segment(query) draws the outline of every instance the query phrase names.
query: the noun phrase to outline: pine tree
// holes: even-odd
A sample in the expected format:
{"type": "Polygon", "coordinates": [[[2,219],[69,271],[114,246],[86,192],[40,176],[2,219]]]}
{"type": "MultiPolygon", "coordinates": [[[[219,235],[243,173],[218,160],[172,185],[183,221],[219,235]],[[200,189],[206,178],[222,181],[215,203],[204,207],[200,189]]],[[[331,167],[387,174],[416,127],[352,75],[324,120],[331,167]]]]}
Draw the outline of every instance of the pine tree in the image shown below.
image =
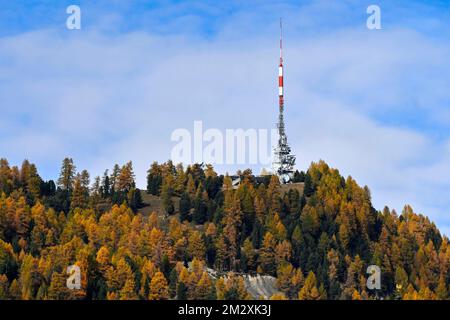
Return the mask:
{"type": "Polygon", "coordinates": [[[169,278],[169,293],[170,297],[174,297],[177,295],[178,279],[178,274],[176,268],[173,268],[170,273],[169,278]]]}
{"type": "Polygon", "coordinates": [[[163,184],[161,190],[161,196],[163,200],[163,203],[164,209],[168,215],[172,215],[175,211],[173,199],[172,198],[174,194],[174,179],[172,175],[167,175],[163,180],[163,184]]]}
{"type": "Polygon", "coordinates": [[[60,176],[58,180],[58,186],[63,190],[72,190],[74,178],[75,176],[76,168],[71,158],[65,158],[63,161],[61,169],[60,176]]]}
{"type": "Polygon", "coordinates": [[[179,282],[177,288],[177,299],[180,300],[187,300],[187,288],[184,282],[179,282]]]}
{"type": "Polygon", "coordinates": [[[37,171],[36,165],[32,164],[31,164],[29,168],[29,172],[27,177],[26,178],[26,187],[25,189],[27,193],[31,195],[34,200],[38,199],[41,193],[41,189],[40,191],[42,180],[37,171]]]}
{"type": "Polygon", "coordinates": [[[313,196],[312,195],[314,191],[314,188],[312,180],[310,175],[308,171],[305,175],[304,182],[304,195],[307,197],[313,196]]]}
{"type": "Polygon", "coordinates": [[[113,196],[115,192],[119,190],[118,185],[118,180],[120,173],[121,170],[119,165],[117,164],[115,164],[109,180],[110,180],[111,188],[111,193],[113,196]]]}
{"type": "Polygon", "coordinates": [[[187,192],[184,192],[181,197],[179,207],[180,205],[180,217],[179,215],[180,222],[187,221],[185,220],[190,221],[190,216],[191,203],[189,195],[187,192]]]}
{"type": "Polygon", "coordinates": [[[109,175],[108,170],[105,170],[101,182],[101,194],[103,198],[108,198],[111,194],[111,187],[109,175]]]}
{"type": "Polygon", "coordinates": [[[202,185],[199,184],[194,201],[193,202],[193,220],[198,224],[202,224],[206,221],[207,215],[207,208],[205,203],[205,199],[203,191],[202,185]]]}
{"type": "Polygon", "coordinates": [[[127,199],[129,207],[134,211],[132,212],[137,212],[138,210],[139,209],[143,207],[143,202],[141,194],[141,190],[137,188],[133,187],[132,186],[127,195],[127,199]]]}
{"type": "Polygon", "coordinates": [[[154,195],[158,195],[160,194],[160,190],[163,178],[162,177],[162,172],[160,167],[157,162],[153,162],[150,169],[148,170],[147,181],[147,192],[150,194],[154,195]]]}

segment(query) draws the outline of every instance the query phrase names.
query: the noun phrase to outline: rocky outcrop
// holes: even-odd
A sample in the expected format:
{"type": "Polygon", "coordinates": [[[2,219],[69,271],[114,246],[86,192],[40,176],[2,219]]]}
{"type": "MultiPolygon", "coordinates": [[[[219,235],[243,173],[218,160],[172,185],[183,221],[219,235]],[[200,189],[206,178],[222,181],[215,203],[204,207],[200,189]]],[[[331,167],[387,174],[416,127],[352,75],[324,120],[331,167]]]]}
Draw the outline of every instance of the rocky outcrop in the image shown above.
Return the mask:
{"type": "MultiPolygon", "coordinates": [[[[276,287],[276,278],[272,276],[256,274],[254,275],[243,273],[238,273],[234,272],[234,274],[244,279],[246,289],[251,296],[255,299],[261,299],[259,298],[269,299],[273,295],[279,292],[276,287]]],[[[211,278],[215,279],[222,278],[227,279],[230,273],[231,272],[220,272],[216,270],[206,267],[205,270],[211,278]]],[[[187,268],[192,269],[192,263],[190,261],[187,268]]]]}
{"type": "Polygon", "coordinates": [[[270,298],[274,294],[280,292],[276,288],[276,278],[271,276],[265,275],[257,275],[253,276],[249,275],[243,275],[244,280],[247,291],[251,294],[253,298],[257,299],[262,297],[266,299],[270,298]]]}
{"type": "MultiPolygon", "coordinates": [[[[254,275],[239,273],[233,273],[243,278],[247,290],[251,296],[255,299],[259,299],[261,298],[268,299],[274,294],[279,292],[276,287],[276,278],[272,276],[266,275],[262,275],[258,274],[254,275]]],[[[211,277],[216,279],[220,277],[227,278],[229,273],[218,272],[215,270],[208,268],[205,269],[211,277]]]]}

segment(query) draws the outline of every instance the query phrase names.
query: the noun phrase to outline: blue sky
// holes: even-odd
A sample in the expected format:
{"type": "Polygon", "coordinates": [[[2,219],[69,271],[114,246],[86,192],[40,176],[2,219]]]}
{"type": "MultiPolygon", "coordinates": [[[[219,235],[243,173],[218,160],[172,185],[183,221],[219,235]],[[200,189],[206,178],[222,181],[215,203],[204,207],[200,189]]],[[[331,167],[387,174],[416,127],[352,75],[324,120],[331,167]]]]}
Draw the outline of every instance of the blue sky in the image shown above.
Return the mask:
{"type": "MultiPolygon", "coordinates": [[[[352,175],[359,183],[370,187],[374,204],[379,210],[386,204],[398,211],[408,202],[418,212],[430,216],[446,234],[450,234],[450,27],[450,1],[105,1],[0,1],[0,156],[8,158],[11,164],[20,164],[25,157],[37,164],[44,179],[56,178],[62,158],[72,156],[79,169],[89,169],[92,175],[98,175],[115,163],[133,160],[139,186],[145,187],[145,172],[153,160],[163,161],[169,158],[171,148],[170,133],[177,128],[192,129],[194,120],[203,120],[204,126],[212,128],[273,128],[276,117],[277,99],[278,19],[282,15],[284,23],[286,72],[285,76],[287,132],[300,169],[305,169],[311,161],[323,159],[346,175],[352,175]],[[66,6],[78,4],[82,12],[82,30],[69,31],[65,28],[66,6]],[[366,9],[372,3],[381,7],[382,30],[368,30],[366,9]]],[[[218,168],[223,172],[236,170],[235,166],[218,168]]]]}

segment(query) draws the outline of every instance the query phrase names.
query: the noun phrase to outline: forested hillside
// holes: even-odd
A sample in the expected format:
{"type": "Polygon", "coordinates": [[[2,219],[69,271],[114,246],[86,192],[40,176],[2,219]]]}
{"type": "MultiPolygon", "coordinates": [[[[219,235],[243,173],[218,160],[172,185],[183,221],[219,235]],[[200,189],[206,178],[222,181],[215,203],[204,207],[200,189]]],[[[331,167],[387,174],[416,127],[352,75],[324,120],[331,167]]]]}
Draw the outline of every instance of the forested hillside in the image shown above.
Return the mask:
{"type": "Polygon", "coordinates": [[[358,185],[351,177],[345,178],[322,161],[312,164],[306,172],[296,172],[295,180],[302,188],[283,188],[276,177],[269,175],[264,183],[258,183],[250,170],[237,173],[243,181],[237,189],[233,189],[231,177],[216,174],[212,166],[192,165],[184,168],[180,165],[153,163],[149,169],[147,190],[136,189],[132,162],[118,166],[91,181],[86,169],[79,172],[70,158],[63,161],[59,178],[55,182],[42,180],[35,165],[25,160],[20,167],[10,166],[6,159],[0,159],[0,299],[250,299],[241,274],[274,275],[279,293],[270,298],[279,299],[448,299],[450,280],[450,247],[448,241],[428,218],[414,213],[410,206],[406,206],[400,214],[386,207],[380,212],[372,207],[369,188],[358,185]],[[66,268],[74,264],[80,266],[82,289],[71,290],[66,287],[66,268]],[[367,265],[379,265],[382,273],[380,290],[367,290],[367,265]],[[145,207],[143,200],[147,193],[161,200],[162,208],[145,207]],[[216,278],[210,277],[207,268],[229,276],[216,278]]]}

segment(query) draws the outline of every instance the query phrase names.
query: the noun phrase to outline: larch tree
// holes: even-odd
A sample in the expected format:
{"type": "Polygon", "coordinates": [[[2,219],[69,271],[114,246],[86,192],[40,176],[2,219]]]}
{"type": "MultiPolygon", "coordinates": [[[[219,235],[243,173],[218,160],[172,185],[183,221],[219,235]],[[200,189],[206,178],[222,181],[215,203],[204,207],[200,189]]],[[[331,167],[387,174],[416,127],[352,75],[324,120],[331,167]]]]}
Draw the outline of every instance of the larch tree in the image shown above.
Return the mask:
{"type": "Polygon", "coordinates": [[[196,297],[194,298],[201,300],[210,300],[215,299],[215,295],[213,283],[210,277],[206,271],[204,271],[201,276],[201,277],[196,286],[196,297]]]}
{"type": "Polygon", "coordinates": [[[224,204],[224,215],[222,223],[223,227],[223,231],[224,237],[227,243],[228,248],[227,253],[227,258],[232,269],[234,270],[236,266],[236,257],[238,252],[240,241],[240,237],[239,230],[242,223],[242,212],[239,197],[232,191],[228,191],[226,194],[224,204]]]}
{"type": "Polygon", "coordinates": [[[128,192],[135,184],[135,177],[133,169],[133,166],[131,161],[128,162],[128,163],[123,166],[122,167],[119,174],[117,178],[117,191],[128,192]]]}
{"type": "Polygon", "coordinates": [[[50,285],[48,291],[47,298],[51,300],[65,300],[72,296],[70,290],[67,288],[66,281],[67,276],[65,274],[57,272],[53,272],[50,285]]]}
{"type": "Polygon", "coordinates": [[[244,242],[241,251],[241,263],[242,267],[244,271],[253,270],[255,269],[256,256],[256,252],[252,244],[252,241],[248,237],[244,242]],[[243,264],[242,260],[245,260],[245,265],[242,265],[243,264]]]}
{"type": "Polygon", "coordinates": [[[84,169],[81,173],[76,175],[74,179],[72,196],[71,201],[71,208],[86,208],[88,204],[89,198],[89,190],[90,178],[89,173],[84,169]]]}
{"type": "Polygon", "coordinates": [[[150,283],[149,294],[149,300],[165,300],[169,298],[169,292],[168,285],[167,281],[164,276],[163,273],[158,271],[154,276],[151,281],[150,283]]]}
{"type": "Polygon", "coordinates": [[[318,300],[320,297],[319,291],[317,287],[317,282],[316,277],[313,271],[310,271],[305,281],[305,283],[298,295],[299,300],[318,300]]]}
{"type": "Polygon", "coordinates": [[[5,274],[0,274],[0,300],[7,300],[10,298],[9,291],[9,284],[8,279],[5,274]]]}
{"type": "Polygon", "coordinates": [[[196,230],[192,232],[191,233],[188,239],[188,244],[187,251],[189,255],[193,258],[204,259],[205,257],[206,249],[204,244],[204,240],[201,233],[196,230]]]}
{"type": "Polygon", "coordinates": [[[127,279],[123,288],[121,289],[119,294],[120,300],[137,300],[138,298],[138,296],[135,291],[135,282],[133,278],[128,278],[130,279],[127,279]]]}
{"type": "Polygon", "coordinates": [[[220,277],[216,282],[216,292],[218,300],[246,300],[251,298],[245,287],[244,279],[231,272],[226,279],[220,277]]]}
{"type": "Polygon", "coordinates": [[[262,272],[270,275],[274,275],[276,271],[276,258],[275,253],[276,241],[271,233],[267,232],[264,237],[262,247],[260,250],[259,258],[259,262],[262,272]]]}

